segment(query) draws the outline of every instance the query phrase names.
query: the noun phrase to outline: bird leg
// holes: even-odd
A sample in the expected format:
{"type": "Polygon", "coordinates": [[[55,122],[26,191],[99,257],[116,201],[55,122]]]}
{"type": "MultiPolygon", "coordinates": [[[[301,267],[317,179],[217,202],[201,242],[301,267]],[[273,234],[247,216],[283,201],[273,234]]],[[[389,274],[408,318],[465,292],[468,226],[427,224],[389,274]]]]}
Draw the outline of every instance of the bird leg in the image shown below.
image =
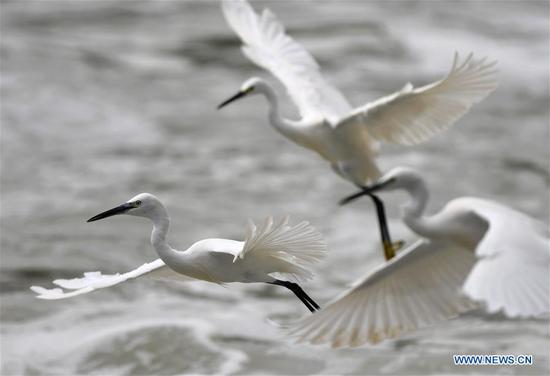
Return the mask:
{"type": "Polygon", "coordinates": [[[340,201],[340,205],[344,205],[361,197],[361,196],[368,195],[373,201],[376,207],[378,223],[385,257],[387,261],[394,257],[397,250],[399,250],[404,244],[403,240],[393,243],[391,240],[389,229],[385,212],[385,207],[383,201],[374,194],[369,191],[368,187],[358,186],[362,190],[341,200],[340,201]]]}
{"type": "Polygon", "coordinates": [[[378,221],[379,225],[380,234],[383,246],[384,252],[385,257],[387,261],[394,257],[397,250],[399,250],[403,246],[404,242],[400,241],[393,243],[391,240],[385,212],[385,207],[383,201],[377,196],[371,193],[367,193],[374,203],[376,208],[378,221]]]}
{"type": "Polygon", "coordinates": [[[312,313],[321,308],[312,298],[307,295],[301,287],[297,284],[289,281],[276,280],[272,282],[267,282],[270,284],[281,286],[285,287],[293,292],[302,302],[312,313]]]}

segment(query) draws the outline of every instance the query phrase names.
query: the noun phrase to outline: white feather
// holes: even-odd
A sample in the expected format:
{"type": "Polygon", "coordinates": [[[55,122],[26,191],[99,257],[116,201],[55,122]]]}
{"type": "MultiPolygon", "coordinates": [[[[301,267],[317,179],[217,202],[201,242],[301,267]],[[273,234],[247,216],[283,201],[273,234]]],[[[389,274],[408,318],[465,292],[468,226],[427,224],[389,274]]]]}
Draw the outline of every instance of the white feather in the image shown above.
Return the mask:
{"type": "Polygon", "coordinates": [[[327,83],[321,75],[319,66],[311,54],[292,38],[286,34],[284,26],[269,9],[265,9],[260,16],[256,14],[248,2],[244,0],[223,0],[222,5],[223,12],[228,23],[239,36],[244,43],[243,52],[254,63],[269,71],[285,85],[289,94],[298,108],[303,118],[320,118],[335,119],[340,118],[351,111],[351,107],[341,93],[335,88],[327,83]]]}
{"type": "Polygon", "coordinates": [[[408,332],[454,316],[473,308],[475,304],[462,296],[460,289],[475,261],[475,257],[472,253],[460,248],[453,248],[436,243],[424,241],[418,241],[401,252],[393,259],[369,273],[351,289],[335,299],[322,310],[302,319],[290,327],[290,334],[296,337],[299,342],[308,342],[313,344],[328,343],[335,347],[354,347],[369,343],[375,343],[388,338],[394,338],[408,332]]]}
{"type": "Polygon", "coordinates": [[[260,79],[250,78],[241,87],[241,91],[254,89],[253,93],[265,95],[270,107],[270,124],[286,137],[303,147],[313,150],[330,163],[332,168],[342,177],[358,185],[365,185],[380,177],[380,171],[375,161],[380,141],[408,145],[426,141],[442,130],[449,127],[467,113],[471,106],[486,97],[497,86],[495,62],[486,63],[485,59],[475,60],[471,54],[461,62],[456,53],[452,68],[445,78],[429,85],[415,89],[410,83],[397,92],[357,108],[353,109],[340,92],[325,81],[315,60],[304,48],[285,33],[284,27],[270,10],[266,10],[258,16],[246,0],[222,0],[222,7],[226,20],[242,41],[244,54],[257,65],[269,71],[285,85],[291,98],[300,111],[302,118],[298,122],[282,117],[276,93],[272,86],[260,79]]]}
{"type": "Polygon", "coordinates": [[[238,259],[242,259],[252,252],[264,254],[263,256],[271,258],[287,266],[278,272],[283,273],[291,274],[300,279],[307,279],[312,278],[311,267],[325,257],[327,245],[322,236],[318,231],[307,222],[303,221],[293,226],[288,225],[288,216],[275,225],[271,216],[269,217],[259,229],[250,221],[247,228],[245,240],[242,250],[234,256],[234,262],[238,259]]]}
{"type": "Polygon", "coordinates": [[[337,129],[344,130],[348,127],[362,126],[369,135],[381,141],[399,144],[410,145],[424,142],[453,124],[460,118],[467,113],[471,106],[479,102],[492,92],[497,86],[495,62],[486,62],[486,58],[475,60],[471,53],[462,62],[456,52],[453,65],[448,75],[443,79],[434,83],[415,89],[410,83],[397,92],[369,103],[356,109],[337,124],[337,129]]]}
{"type": "Polygon", "coordinates": [[[122,283],[130,279],[146,276],[152,278],[158,278],[182,281],[190,279],[169,269],[161,259],[144,264],[137,268],[128,272],[121,274],[105,275],[98,271],[94,272],[86,272],[83,277],[70,279],[58,279],[52,282],[62,288],[47,289],[39,286],[32,286],[30,289],[39,295],[35,296],[40,299],[52,300],[68,298],[83,294],[122,283]]]}
{"type": "Polygon", "coordinates": [[[494,202],[473,198],[463,198],[452,201],[453,205],[459,205],[470,208],[471,211],[488,223],[488,229],[475,251],[479,261],[471,272],[463,288],[465,293],[473,299],[484,302],[490,312],[502,311],[508,317],[527,317],[538,316],[550,312],[550,247],[549,230],[547,226],[519,212],[494,202]]]}
{"type": "Polygon", "coordinates": [[[242,282],[264,282],[273,280],[273,274],[280,274],[300,280],[312,278],[311,267],[325,256],[326,246],[321,234],[305,221],[292,226],[288,225],[288,217],[275,225],[270,216],[259,229],[250,221],[244,242],[225,239],[204,239],[195,243],[184,252],[171,249],[167,259],[174,263],[169,266],[160,258],[123,274],[103,274],[99,272],[86,272],[83,277],[71,279],[59,279],[52,282],[61,288],[48,289],[38,286],[31,287],[39,299],[62,299],[76,296],[119,284],[130,279],[146,276],[155,279],[165,279],[183,281],[195,278],[217,283],[242,282]]]}
{"type": "Polygon", "coordinates": [[[403,209],[405,223],[415,232],[427,239],[410,247],[360,281],[357,285],[314,315],[301,320],[291,327],[291,331],[300,341],[312,343],[330,343],[333,347],[358,346],[366,342],[374,343],[385,338],[393,338],[405,332],[451,317],[472,307],[482,302],[491,313],[501,311],[508,317],[537,317],[550,313],[550,230],[548,226],[522,213],[492,201],[477,198],[463,197],[451,201],[439,212],[430,216],[422,214],[430,195],[419,172],[398,166],[379,179],[379,190],[406,190],[411,198],[403,209]]]}

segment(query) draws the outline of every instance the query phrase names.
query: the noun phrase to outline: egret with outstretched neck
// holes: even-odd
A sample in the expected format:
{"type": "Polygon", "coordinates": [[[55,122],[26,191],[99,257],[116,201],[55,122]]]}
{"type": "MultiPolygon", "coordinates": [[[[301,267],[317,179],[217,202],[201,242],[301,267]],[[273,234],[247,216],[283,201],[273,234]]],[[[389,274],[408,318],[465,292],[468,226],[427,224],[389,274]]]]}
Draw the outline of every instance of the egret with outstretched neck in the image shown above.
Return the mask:
{"type": "MultiPolygon", "coordinates": [[[[405,145],[414,145],[428,140],[453,124],[466,114],[473,105],[481,101],[497,87],[495,61],[489,63],[485,58],[476,60],[471,53],[462,61],[456,52],[451,70],[443,79],[416,89],[409,82],[399,91],[358,107],[354,109],[338,89],[326,82],[321,73],[319,65],[308,51],[285,32],[284,26],[269,9],[264,9],[261,15],[257,14],[246,0],[223,0],[222,7],[226,21],[243,42],[242,51],[251,61],[270,72],[282,82],[300,113],[302,119],[294,120],[284,118],[281,113],[278,96],[272,86],[262,79],[255,77],[246,80],[237,93],[219,105],[219,109],[241,98],[252,95],[261,95],[265,97],[269,105],[268,115],[270,123],[279,133],[301,146],[315,152],[328,162],[338,175],[360,187],[380,177],[380,171],[375,160],[381,142],[405,145]]],[[[386,258],[390,259],[403,242],[391,243],[388,230],[387,237],[382,242],[386,258]]],[[[371,195],[379,213],[380,201],[371,195]]]]}
{"type": "Polygon", "coordinates": [[[128,273],[113,275],[103,275],[98,272],[85,273],[84,277],[70,280],[57,280],[53,282],[62,288],[48,289],[37,286],[30,287],[43,299],[62,299],[90,292],[97,289],[114,285],[127,280],[151,273],[166,274],[166,267],[170,268],[169,278],[176,274],[219,284],[235,282],[248,283],[261,282],[284,287],[292,291],[311,312],[319,309],[319,305],[310,297],[303,290],[295,281],[306,280],[312,277],[311,267],[325,255],[326,245],[320,233],[305,221],[293,226],[289,225],[287,219],[275,224],[270,217],[259,229],[250,221],[244,241],[238,241],[226,239],[204,239],[195,243],[185,251],[176,250],[167,243],[166,238],[170,224],[170,219],[164,206],[159,199],[149,193],[141,193],[123,204],[90,218],[88,223],[116,215],[127,215],[145,217],[153,223],[151,242],[160,259],[144,265],[128,273]],[[275,273],[289,278],[280,279],[273,277],[275,273]],[[73,290],[67,292],[61,289],[73,290]]]}
{"type": "Polygon", "coordinates": [[[244,83],[236,94],[219,105],[219,109],[238,99],[251,95],[263,95],[269,104],[269,119],[272,126],[283,135],[298,144],[314,151],[330,163],[334,171],[347,180],[361,187],[381,176],[375,160],[380,141],[404,145],[412,145],[428,140],[441,131],[449,127],[466,114],[473,104],[480,102],[497,87],[495,62],[487,62],[485,58],[476,60],[471,53],[462,61],[456,53],[450,72],[441,80],[416,89],[409,82],[401,90],[354,109],[339,91],[325,81],[320,72],[319,66],[311,54],[285,32],[284,26],[268,8],[260,15],[256,14],[246,0],[224,0],[221,4],[226,21],[242,40],[244,54],[257,65],[269,71],[283,83],[301,115],[301,120],[286,119],[281,115],[278,97],[270,84],[259,78],[251,78],[244,83]]]}
{"type": "Polygon", "coordinates": [[[291,331],[300,341],[314,343],[328,343],[334,346],[359,346],[367,342],[374,343],[387,338],[394,338],[404,333],[456,315],[479,305],[486,308],[489,313],[501,312],[508,317],[537,317],[550,314],[550,230],[548,226],[520,212],[495,202],[481,198],[463,197],[452,200],[439,212],[430,216],[424,214],[429,196],[427,187],[419,173],[413,169],[399,167],[390,171],[367,188],[342,200],[343,205],[367,194],[402,189],[411,197],[402,209],[402,218],[406,225],[423,239],[399,253],[396,257],[359,280],[352,289],[343,294],[318,313],[295,324],[291,331]]]}

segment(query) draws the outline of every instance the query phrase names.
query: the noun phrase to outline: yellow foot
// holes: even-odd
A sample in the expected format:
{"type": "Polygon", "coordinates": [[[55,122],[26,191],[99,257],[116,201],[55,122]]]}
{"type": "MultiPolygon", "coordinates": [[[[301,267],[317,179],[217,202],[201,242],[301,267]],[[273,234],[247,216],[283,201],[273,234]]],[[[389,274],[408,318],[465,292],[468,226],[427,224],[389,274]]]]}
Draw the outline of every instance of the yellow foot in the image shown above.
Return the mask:
{"type": "Polygon", "coordinates": [[[385,257],[387,261],[393,258],[398,250],[399,250],[404,246],[405,242],[400,240],[400,241],[395,242],[391,243],[385,242],[383,244],[385,257]]]}

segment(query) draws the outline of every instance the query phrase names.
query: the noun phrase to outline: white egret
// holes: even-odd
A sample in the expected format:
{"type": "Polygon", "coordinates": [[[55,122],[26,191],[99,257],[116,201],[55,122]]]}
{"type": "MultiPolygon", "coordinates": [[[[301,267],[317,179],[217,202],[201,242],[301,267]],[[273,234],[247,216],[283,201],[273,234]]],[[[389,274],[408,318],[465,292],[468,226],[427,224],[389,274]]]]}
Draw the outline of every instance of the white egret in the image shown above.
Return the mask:
{"type": "Polygon", "coordinates": [[[319,66],[312,56],[298,43],[285,33],[284,27],[270,10],[266,8],[259,17],[246,0],[227,0],[222,2],[223,12],[228,23],[244,42],[243,53],[256,64],[269,71],[285,85],[289,95],[301,113],[301,119],[296,121],[283,118],[279,111],[279,102],[273,88],[260,78],[252,78],[244,82],[237,94],[220,104],[218,109],[246,95],[263,94],[269,103],[269,119],[272,126],[285,136],[300,145],[316,152],[330,163],[333,169],[342,177],[358,185],[362,186],[379,177],[380,172],[374,159],[377,153],[379,141],[407,145],[416,144],[427,140],[453,124],[467,112],[473,104],[478,103],[497,87],[495,62],[488,62],[484,59],[475,60],[471,54],[461,61],[456,53],[450,72],[442,80],[415,89],[410,82],[397,92],[354,109],[337,89],[327,83],[321,75],[319,66]]]}
{"type": "Polygon", "coordinates": [[[235,282],[247,283],[260,282],[286,287],[294,293],[311,312],[320,308],[302,289],[298,284],[285,279],[307,280],[313,276],[310,267],[324,257],[326,250],[326,245],[320,233],[305,221],[293,226],[288,225],[287,219],[275,224],[270,217],[259,229],[250,221],[244,241],[224,239],[206,239],[196,242],[184,252],[171,248],[166,241],[170,220],[163,204],[153,194],[141,193],[121,205],[90,218],[90,222],[116,215],[124,214],[148,218],[153,224],[151,243],[160,258],[122,275],[103,275],[99,272],[85,273],[85,277],[69,280],[57,280],[53,283],[72,292],[65,292],[61,288],[47,289],[37,286],[30,287],[42,299],[62,299],[86,293],[150,273],[167,275],[170,279],[180,275],[220,284],[235,282]],[[166,266],[173,271],[166,270],[166,266]]]}
{"type": "Polygon", "coordinates": [[[405,190],[412,198],[403,208],[403,220],[410,229],[424,238],[357,282],[354,287],[337,298],[321,311],[294,324],[291,331],[301,341],[313,343],[329,343],[335,346],[358,346],[368,342],[374,343],[455,315],[472,307],[472,303],[482,303],[491,314],[498,311],[509,317],[534,317],[550,313],[550,230],[546,225],[522,213],[489,200],[465,197],[452,200],[438,213],[432,216],[423,215],[428,199],[428,191],[422,178],[416,171],[405,168],[395,168],[365,190],[345,199],[345,203],[375,191],[405,190]]]}

